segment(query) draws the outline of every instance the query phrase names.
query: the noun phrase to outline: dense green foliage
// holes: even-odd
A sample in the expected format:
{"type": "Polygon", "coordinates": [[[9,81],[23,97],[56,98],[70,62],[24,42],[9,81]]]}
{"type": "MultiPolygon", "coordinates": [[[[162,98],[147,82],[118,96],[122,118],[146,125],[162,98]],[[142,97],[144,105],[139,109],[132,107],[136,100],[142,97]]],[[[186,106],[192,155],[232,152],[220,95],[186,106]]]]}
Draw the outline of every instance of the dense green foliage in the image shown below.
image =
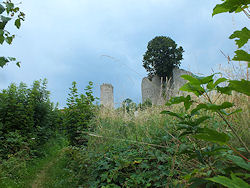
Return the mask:
{"type": "Polygon", "coordinates": [[[92,94],[93,83],[89,81],[89,85],[88,85],[85,90],[85,94],[79,94],[76,86],[76,82],[72,82],[72,88],[70,88],[70,91],[69,96],[67,100],[67,106],[69,107],[64,110],[64,124],[67,131],[68,137],[69,135],[70,144],[75,145],[79,145],[86,144],[87,140],[82,132],[85,131],[90,130],[89,124],[90,120],[94,117],[94,111],[95,105],[94,107],[93,103],[96,99],[92,94]]]}
{"type": "MultiPolygon", "coordinates": [[[[233,103],[226,101],[220,102],[216,102],[217,100],[212,100],[210,92],[216,91],[221,94],[230,95],[234,88],[229,82],[229,86],[221,87],[218,85],[227,81],[227,79],[223,78],[216,80],[213,79],[214,75],[203,77],[196,77],[188,75],[182,75],[183,78],[190,81],[181,87],[179,90],[191,92],[199,97],[204,97],[204,102],[193,99],[190,95],[171,98],[167,105],[170,106],[176,104],[183,103],[185,109],[184,113],[178,113],[170,111],[162,111],[162,114],[167,114],[175,117],[179,119],[177,125],[179,130],[183,130],[179,136],[179,139],[184,136],[189,136],[193,138],[194,144],[192,148],[188,148],[186,151],[182,151],[182,154],[189,155],[189,159],[195,156],[200,163],[210,168],[212,174],[207,174],[207,178],[212,176],[214,178],[205,179],[206,176],[202,178],[191,179],[190,181],[195,185],[202,185],[207,184],[207,186],[211,184],[210,180],[220,184],[221,177],[232,175],[232,181],[236,180],[243,185],[248,185],[244,180],[245,178],[241,179],[236,177],[236,175],[249,173],[250,168],[248,159],[249,153],[249,149],[245,142],[241,139],[241,135],[239,135],[232,124],[230,124],[226,117],[231,115],[240,111],[240,109],[236,109],[229,111],[234,105],[233,103]],[[225,124],[232,132],[221,131],[225,129],[204,123],[209,119],[212,118],[213,112],[218,114],[218,115],[225,123],[225,124]],[[231,138],[236,138],[243,148],[239,147],[235,149],[230,143],[231,138]],[[206,146],[198,146],[201,140],[208,142],[206,146]],[[203,111],[211,111],[210,115],[204,115],[203,111]],[[225,176],[215,176],[219,174],[225,176]]],[[[228,187],[233,187],[234,182],[227,181],[227,185],[231,185],[228,187]]],[[[249,91],[250,87],[243,87],[242,91],[249,91]]]]}
{"type": "MultiPolygon", "coordinates": [[[[78,95],[75,81],[73,84],[68,100],[68,108],[63,110],[59,110],[50,102],[49,95],[47,88],[47,80],[35,81],[29,89],[23,82],[18,86],[12,83],[8,88],[1,91],[0,96],[0,182],[0,186],[7,187],[29,187],[35,177],[33,173],[39,173],[43,165],[48,166],[45,173],[58,173],[62,176],[66,176],[70,179],[65,178],[63,183],[59,178],[58,182],[51,177],[46,177],[47,181],[45,186],[53,186],[59,187],[73,185],[75,181],[71,180],[70,170],[62,170],[68,162],[69,157],[64,155],[54,160],[62,148],[67,146],[68,142],[72,145],[81,145],[86,144],[87,140],[82,131],[87,131],[89,127],[89,122],[94,116],[94,111],[95,107],[93,103],[95,99],[92,94],[92,82],[85,88],[85,94],[78,95]],[[50,169],[50,160],[53,160],[53,165],[57,168],[50,169]],[[50,139],[55,136],[57,139],[50,139]]],[[[43,182],[45,177],[41,177],[43,182]]],[[[39,183],[34,182],[35,185],[39,183]]]]}
{"type": "MultiPolygon", "coordinates": [[[[18,30],[21,26],[21,22],[24,21],[25,17],[25,14],[19,10],[21,9],[15,5],[11,0],[7,0],[3,2],[0,2],[0,43],[1,45],[5,42],[9,44],[10,45],[15,37],[16,36],[12,34],[8,31],[5,28],[8,22],[14,19],[15,20],[14,24],[18,30]]],[[[16,58],[12,57],[8,57],[0,56],[0,67],[2,67],[3,68],[7,63],[12,62],[16,62],[17,66],[21,67],[20,66],[20,62],[17,62],[16,61],[16,58]]]]}
{"type": "MultiPolygon", "coordinates": [[[[250,85],[248,80],[232,80],[221,77],[216,80],[216,74],[205,77],[201,77],[186,75],[181,76],[189,82],[182,86],[181,90],[192,94],[170,98],[165,107],[154,107],[150,101],[137,105],[130,99],[124,100],[120,109],[108,109],[94,105],[95,98],[92,91],[93,85],[90,81],[83,94],[79,93],[74,81],[67,100],[67,108],[59,110],[50,102],[47,81],[35,81],[29,89],[23,82],[18,86],[12,83],[7,89],[0,91],[0,187],[34,187],[38,186],[47,187],[100,187],[104,188],[119,187],[217,187],[242,188],[249,187],[249,178],[250,164],[248,159],[250,155],[248,147],[250,143],[249,126],[249,107],[250,85]]],[[[165,55],[173,49],[179,50],[178,54],[172,55],[179,58],[166,61],[173,63],[168,70],[179,65],[183,51],[181,47],[176,49],[177,45],[169,38],[156,36],[158,44],[151,45],[154,38],[150,43],[151,52],[145,53],[144,58],[149,58],[149,76],[171,74],[171,72],[157,72],[155,68],[163,68],[165,55]],[[170,43],[172,47],[164,44],[161,40],[170,43]],[[167,51],[163,56],[161,47],[167,51]],[[149,55],[157,55],[155,59],[149,55]],[[161,62],[157,67],[155,62],[161,62]]],[[[225,0],[214,8],[213,15],[224,12],[244,12],[249,18],[248,9],[249,1],[241,0],[225,0]]],[[[244,47],[250,36],[248,30],[245,26],[242,30],[234,32],[229,38],[235,39],[238,48],[244,47]]],[[[20,11],[8,0],[3,7],[0,3],[0,14],[5,12],[12,15],[10,11],[20,11]]],[[[233,60],[243,60],[249,62],[249,54],[245,51],[238,49],[233,60]]],[[[18,29],[24,15],[20,13],[15,23],[18,29]]],[[[9,18],[1,17],[0,26],[5,27],[9,18]]],[[[11,42],[14,37],[11,39],[4,35],[5,42],[11,42]]],[[[6,62],[0,65],[4,66],[6,62]]]]}
{"type": "MultiPolygon", "coordinates": [[[[89,140],[87,147],[81,148],[72,148],[67,152],[71,156],[68,168],[72,169],[75,173],[74,179],[78,179],[78,185],[84,187],[164,187],[169,180],[168,177],[178,177],[178,172],[172,170],[173,160],[176,148],[176,143],[173,141],[171,136],[166,136],[165,133],[169,131],[172,132],[172,128],[164,125],[166,121],[156,123],[158,117],[154,117],[140,125],[133,121],[124,121],[124,115],[110,117],[106,116],[95,120],[95,132],[88,134],[89,140]],[[151,145],[146,143],[151,143],[151,145]]],[[[145,109],[144,113],[147,113],[145,109]]],[[[114,113],[119,113],[118,111],[114,113]]]]}
{"type": "Polygon", "coordinates": [[[147,50],[143,57],[143,66],[146,70],[148,73],[149,78],[151,78],[155,75],[156,75],[165,79],[166,77],[171,78],[172,76],[172,72],[174,67],[179,67],[179,66],[181,62],[180,62],[183,58],[182,54],[184,51],[182,47],[181,46],[177,48],[177,44],[171,38],[162,36],[158,36],[153,39],[148,43],[147,50]]]}
{"type": "Polygon", "coordinates": [[[79,185],[90,187],[159,187],[163,187],[167,184],[167,179],[171,170],[171,166],[170,159],[171,155],[166,151],[162,151],[145,146],[139,146],[126,144],[120,145],[115,146],[110,145],[106,150],[101,152],[91,151],[86,151],[82,150],[78,151],[74,149],[70,153],[72,157],[70,163],[70,167],[74,169],[78,172],[79,176],[77,176],[79,185]],[[83,168],[78,169],[79,165],[83,168]]]}
{"type": "MultiPolygon", "coordinates": [[[[166,104],[169,105],[183,103],[185,108],[185,113],[178,113],[170,111],[164,111],[161,113],[173,116],[179,119],[178,125],[179,130],[183,130],[179,137],[193,136],[194,140],[194,144],[193,149],[187,150],[183,153],[196,156],[199,162],[209,167],[212,173],[200,178],[190,179],[190,181],[194,187],[204,185],[202,186],[211,187],[211,181],[227,187],[249,187],[248,181],[249,179],[250,164],[248,158],[250,154],[247,144],[243,141],[242,136],[237,131],[234,124],[233,126],[226,117],[241,111],[241,109],[227,110],[233,108],[234,104],[228,101],[223,101],[218,104],[218,100],[219,96],[216,100],[212,100],[210,93],[214,92],[226,95],[231,95],[233,90],[243,94],[250,96],[250,82],[244,79],[240,81],[236,80],[228,80],[222,77],[217,80],[214,80],[214,74],[206,77],[197,77],[186,75],[181,76],[188,81],[180,90],[190,92],[199,97],[204,97],[205,101],[200,102],[195,100],[189,95],[185,97],[174,97],[166,104]],[[220,128],[219,130],[214,126],[207,126],[204,122],[213,117],[211,116],[200,114],[203,110],[215,113],[224,121],[226,127],[230,129],[231,133],[220,128]],[[231,146],[230,141],[232,138],[237,139],[242,148],[235,148],[231,146]],[[202,140],[209,143],[205,147],[199,147],[198,144],[202,140]],[[219,86],[224,82],[225,87],[219,86]],[[189,109],[195,105],[191,110],[189,109]]],[[[243,11],[249,19],[248,6],[250,2],[242,0],[235,1],[231,0],[226,0],[221,4],[219,4],[214,8],[213,15],[224,12],[235,13],[241,12],[243,11]]],[[[240,31],[236,31],[228,38],[235,39],[238,48],[242,48],[247,43],[250,37],[249,29],[245,27],[240,31]]],[[[245,51],[241,49],[234,52],[237,54],[232,59],[238,61],[247,61],[249,69],[250,55],[245,51]]]]}
{"type": "Polygon", "coordinates": [[[47,139],[53,135],[56,129],[58,122],[58,111],[50,101],[49,98],[49,93],[47,90],[47,81],[46,80],[42,81],[35,81],[30,89],[23,82],[19,86],[12,84],[6,89],[1,91],[0,96],[0,158],[7,158],[11,155],[21,150],[25,150],[32,153],[35,152],[37,146],[41,145],[47,141],[47,139]]]}
{"type": "MultiPolygon", "coordinates": [[[[177,187],[184,187],[188,186],[195,187],[249,187],[248,183],[249,179],[249,151],[246,143],[249,143],[249,137],[244,137],[243,131],[238,130],[244,129],[243,121],[239,119],[232,124],[229,120],[230,116],[237,117],[236,113],[241,113],[241,109],[235,108],[234,103],[227,101],[227,96],[232,94],[232,90],[249,96],[249,80],[228,80],[224,78],[215,79],[213,75],[205,77],[200,77],[185,75],[182,77],[189,82],[180,89],[183,91],[192,92],[194,96],[189,95],[172,98],[167,104],[171,109],[173,104],[183,103],[185,106],[179,106],[175,112],[171,110],[164,110],[161,114],[169,114],[178,120],[165,118],[160,123],[154,118],[141,115],[144,120],[142,124],[138,124],[130,111],[133,111],[136,107],[131,100],[124,100],[123,107],[127,121],[122,118],[111,115],[112,119],[101,118],[96,120],[96,124],[95,132],[87,134],[90,136],[88,146],[84,148],[70,148],[69,153],[71,160],[68,167],[76,172],[74,178],[78,179],[78,185],[85,187],[177,187]],[[239,123],[238,129],[235,128],[237,123],[239,123]]],[[[241,38],[235,42],[241,47],[248,41],[248,31],[245,27],[241,32],[236,32],[229,38],[241,38]]],[[[241,1],[234,2],[229,0],[216,7],[214,11],[225,12],[226,7],[219,9],[225,5],[230,6],[232,2],[235,5],[241,1]]],[[[244,101],[246,97],[240,95],[234,97],[244,101]]],[[[235,7],[232,9],[229,7],[229,12],[236,11],[235,7]]],[[[240,52],[235,51],[237,55],[245,55],[240,52]]],[[[150,76],[156,74],[155,70],[150,76]]]]}

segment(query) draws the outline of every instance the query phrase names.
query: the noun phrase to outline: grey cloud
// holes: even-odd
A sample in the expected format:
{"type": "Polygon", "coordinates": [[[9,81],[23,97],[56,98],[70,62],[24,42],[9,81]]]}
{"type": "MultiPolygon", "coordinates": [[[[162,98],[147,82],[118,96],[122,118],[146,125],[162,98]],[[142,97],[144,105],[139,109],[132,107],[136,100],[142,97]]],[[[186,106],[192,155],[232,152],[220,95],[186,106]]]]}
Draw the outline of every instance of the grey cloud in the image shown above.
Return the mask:
{"type": "MultiPolygon", "coordinates": [[[[47,77],[53,100],[60,102],[61,106],[65,105],[67,94],[72,81],[77,81],[82,92],[88,81],[92,81],[96,84],[95,95],[99,97],[99,85],[105,82],[113,83],[115,90],[115,99],[118,103],[128,97],[140,103],[140,81],[146,73],[142,66],[142,57],[146,50],[148,41],[158,35],[169,36],[185,49],[182,67],[192,71],[207,74],[217,65],[226,61],[219,51],[220,49],[231,55],[234,48],[233,41],[228,40],[228,36],[234,31],[231,15],[227,14],[211,17],[213,6],[221,1],[187,0],[174,1],[170,0],[104,0],[100,1],[94,0],[46,0],[42,1],[24,0],[22,6],[27,16],[19,32],[10,27],[9,29],[18,34],[12,46],[0,46],[0,50],[4,55],[15,56],[23,62],[20,70],[12,64],[0,72],[1,88],[5,87],[11,82],[18,82],[23,81],[29,84],[34,80],[47,77]]],[[[232,16],[237,22],[239,28],[243,25],[245,18],[240,15],[232,16]]]]}

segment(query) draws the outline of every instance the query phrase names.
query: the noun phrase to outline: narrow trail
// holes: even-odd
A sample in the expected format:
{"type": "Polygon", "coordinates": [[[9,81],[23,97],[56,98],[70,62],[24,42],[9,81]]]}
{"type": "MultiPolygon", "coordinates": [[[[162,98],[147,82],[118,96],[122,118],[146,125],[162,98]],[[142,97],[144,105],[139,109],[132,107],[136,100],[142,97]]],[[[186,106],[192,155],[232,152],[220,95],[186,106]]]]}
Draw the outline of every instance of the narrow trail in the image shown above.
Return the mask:
{"type": "Polygon", "coordinates": [[[51,161],[46,165],[44,167],[39,173],[34,181],[31,186],[33,188],[38,188],[42,187],[44,181],[46,176],[46,171],[50,168],[52,167],[55,162],[54,160],[52,161],[51,161]]]}
{"type": "Polygon", "coordinates": [[[64,153],[65,149],[66,148],[64,148],[60,150],[47,164],[46,163],[40,172],[39,170],[39,172],[36,176],[35,180],[31,183],[31,187],[34,188],[42,188],[45,186],[43,186],[45,181],[47,177],[47,174],[46,174],[51,167],[52,169],[54,165],[60,160],[64,153]]]}

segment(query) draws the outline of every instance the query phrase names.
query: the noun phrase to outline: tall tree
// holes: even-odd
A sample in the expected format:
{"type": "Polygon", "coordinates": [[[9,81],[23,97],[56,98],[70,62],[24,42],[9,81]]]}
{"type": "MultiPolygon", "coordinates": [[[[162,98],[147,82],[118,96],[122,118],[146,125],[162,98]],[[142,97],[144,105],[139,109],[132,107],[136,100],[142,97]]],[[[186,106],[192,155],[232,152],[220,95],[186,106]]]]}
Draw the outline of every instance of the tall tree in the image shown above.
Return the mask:
{"type": "Polygon", "coordinates": [[[148,42],[147,50],[143,57],[143,66],[146,70],[150,79],[154,76],[156,75],[163,78],[168,77],[168,78],[172,77],[173,68],[175,67],[179,67],[179,66],[181,62],[180,62],[183,58],[182,54],[184,51],[182,47],[181,46],[177,48],[177,44],[171,38],[163,36],[158,36],[148,42]]]}

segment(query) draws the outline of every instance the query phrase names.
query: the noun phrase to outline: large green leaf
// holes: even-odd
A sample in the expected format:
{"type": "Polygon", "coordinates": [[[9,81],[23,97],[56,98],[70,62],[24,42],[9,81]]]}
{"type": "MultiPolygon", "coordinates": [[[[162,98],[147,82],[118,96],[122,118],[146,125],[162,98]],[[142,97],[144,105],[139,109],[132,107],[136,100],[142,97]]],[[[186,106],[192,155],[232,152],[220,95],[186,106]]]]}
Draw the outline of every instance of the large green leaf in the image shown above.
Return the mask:
{"type": "Polygon", "coordinates": [[[205,84],[209,83],[209,82],[213,81],[213,76],[216,74],[214,74],[204,77],[202,77],[194,75],[193,76],[189,75],[183,75],[180,77],[184,78],[184,79],[189,81],[189,83],[193,85],[194,84],[198,85],[205,84]]]}
{"type": "Polygon", "coordinates": [[[241,81],[235,80],[230,80],[229,83],[230,83],[229,86],[233,89],[231,90],[235,90],[236,91],[247,95],[250,96],[250,81],[242,79],[241,81]]]}
{"type": "Polygon", "coordinates": [[[186,135],[193,134],[193,131],[185,131],[179,135],[179,139],[180,138],[186,135]]]}
{"type": "Polygon", "coordinates": [[[229,116],[236,113],[241,112],[242,112],[242,109],[236,109],[236,110],[229,113],[223,110],[219,111],[223,114],[229,116]]]}
{"type": "Polygon", "coordinates": [[[3,44],[4,40],[5,42],[4,32],[1,28],[0,31],[0,44],[3,44]]]}
{"type": "Polygon", "coordinates": [[[189,94],[188,96],[184,97],[185,96],[173,97],[166,103],[167,106],[171,106],[173,104],[178,104],[184,102],[185,109],[188,110],[193,103],[193,100],[192,102],[191,98],[189,94]]]}
{"type": "Polygon", "coordinates": [[[229,102],[225,102],[220,105],[212,104],[208,103],[208,104],[203,103],[196,106],[196,108],[195,108],[191,111],[191,115],[192,115],[196,114],[199,110],[203,109],[212,111],[216,111],[225,109],[230,108],[234,106],[234,104],[229,102]]]}
{"type": "Polygon", "coordinates": [[[9,20],[10,22],[11,18],[3,16],[0,16],[0,29],[4,29],[6,25],[8,22],[9,20]]]}
{"type": "Polygon", "coordinates": [[[217,4],[213,10],[212,16],[216,15],[217,14],[225,12],[229,12],[230,13],[235,12],[237,13],[242,11],[242,8],[247,8],[249,3],[249,0],[226,0],[221,4],[217,4]]]}
{"type": "Polygon", "coordinates": [[[246,182],[240,178],[236,176],[236,175],[232,173],[231,176],[231,177],[233,181],[234,183],[235,181],[235,185],[236,184],[240,187],[242,188],[247,187],[245,188],[250,188],[250,185],[246,182]]]}
{"type": "Polygon", "coordinates": [[[193,188],[202,187],[206,186],[206,188],[212,188],[214,183],[205,179],[199,178],[193,178],[188,182],[192,183],[189,187],[189,188],[193,188]]]}
{"type": "Polygon", "coordinates": [[[0,67],[4,68],[3,67],[10,61],[8,59],[4,57],[0,57],[0,67]]]}
{"type": "Polygon", "coordinates": [[[235,40],[237,45],[238,45],[238,48],[240,48],[245,45],[248,41],[250,37],[250,30],[249,30],[245,27],[240,31],[236,31],[229,37],[230,39],[239,38],[235,40]]]}
{"type": "Polygon", "coordinates": [[[200,96],[203,95],[204,91],[205,92],[204,88],[203,88],[199,85],[188,83],[184,84],[179,90],[184,91],[191,92],[195,94],[196,96],[200,96]]]}
{"type": "MultiPolygon", "coordinates": [[[[12,61],[16,61],[16,58],[12,57],[0,57],[0,67],[2,68],[8,63],[12,61]]],[[[16,65],[20,67],[20,62],[15,63],[18,64],[16,65]]]]}
{"type": "Polygon", "coordinates": [[[169,111],[162,111],[161,114],[165,114],[173,116],[178,118],[182,120],[184,119],[180,114],[169,111]]]}
{"type": "Polygon", "coordinates": [[[233,58],[232,60],[237,61],[245,61],[250,62],[250,53],[249,55],[246,51],[242,50],[238,50],[234,52],[236,53],[234,54],[236,54],[233,58]]]}
{"type": "Polygon", "coordinates": [[[0,3],[0,14],[2,14],[5,10],[5,9],[0,3]]]}
{"type": "Polygon", "coordinates": [[[216,130],[207,128],[200,128],[198,132],[199,133],[193,136],[194,137],[198,139],[204,140],[216,143],[222,145],[226,144],[230,139],[230,138],[227,134],[218,132],[216,130]]]}
{"type": "Polygon", "coordinates": [[[217,176],[212,178],[208,178],[206,179],[220,184],[226,187],[231,188],[249,188],[250,186],[250,185],[243,180],[237,177],[233,174],[231,174],[231,177],[232,179],[229,178],[224,176],[217,176]]]}
{"type": "Polygon", "coordinates": [[[21,65],[21,62],[19,61],[20,62],[16,62],[16,64],[20,69],[21,65]]]}
{"type": "Polygon", "coordinates": [[[11,44],[15,36],[16,35],[11,35],[13,36],[7,37],[6,36],[5,41],[9,44],[11,44]]]}
{"type": "Polygon", "coordinates": [[[213,89],[221,83],[227,81],[227,79],[225,78],[221,78],[217,79],[213,84],[213,81],[212,81],[207,84],[207,88],[209,89],[213,89]]]}
{"type": "Polygon", "coordinates": [[[192,117],[193,115],[198,114],[196,113],[202,109],[206,109],[206,104],[200,104],[195,107],[197,108],[194,108],[191,112],[192,117]]]}
{"type": "Polygon", "coordinates": [[[232,94],[232,88],[228,86],[226,87],[221,87],[217,86],[216,89],[218,92],[223,94],[230,95],[232,94]]]}
{"type": "Polygon", "coordinates": [[[210,156],[212,156],[221,155],[221,151],[222,152],[228,151],[228,148],[227,147],[223,147],[219,146],[221,147],[216,146],[216,147],[210,149],[206,151],[203,151],[203,155],[210,156]]]}
{"type": "MultiPolygon", "coordinates": [[[[189,82],[183,85],[180,89],[181,91],[185,91],[194,93],[197,96],[202,96],[205,91],[205,90],[202,85],[207,84],[209,84],[210,89],[211,88],[216,86],[213,86],[213,78],[215,74],[213,74],[205,77],[201,77],[194,75],[193,76],[189,75],[182,75],[181,77],[189,81],[189,82]]],[[[214,85],[218,85],[219,83],[219,81],[224,81],[224,78],[223,80],[220,80],[214,85]]]]}
{"type": "Polygon", "coordinates": [[[10,2],[7,2],[6,5],[6,10],[9,15],[10,10],[11,12],[14,7],[14,4],[10,2]]]}
{"type": "Polygon", "coordinates": [[[20,19],[16,19],[15,22],[15,26],[19,29],[21,26],[21,20],[20,19]]]}
{"type": "Polygon", "coordinates": [[[211,118],[210,116],[203,116],[199,118],[195,120],[194,119],[194,124],[197,125],[198,125],[211,118]]]}
{"type": "Polygon", "coordinates": [[[220,78],[216,80],[214,84],[214,86],[216,86],[221,83],[227,81],[227,79],[225,78],[220,78]]]}
{"type": "Polygon", "coordinates": [[[234,104],[230,102],[224,102],[220,105],[212,104],[207,104],[207,108],[205,109],[210,110],[212,110],[213,111],[225,109],[230,108],[234,106],[234,104]]]}
{"type": "Polygon", "coordinates": [[[240,167],[249,171],[250,171],[250,162],[246,162],[245,160],[240,157],[232,155],[228,155],[230,156],[227,156],[227,158],[240,167]]]}
{"type": "Polygon", "coordinates": [[[213,78],[215,74],[210,75],[205,77],[197,77],[199,80],[201,84],[207,84],[212,81],[213,81],[213,78]]]}
{"type": "Polygon", "coordinates": [[[182,78],[188,81],[193,84],[200,84],[200,81],[196,78],[190,75],[181,75],[182,78]]]}

